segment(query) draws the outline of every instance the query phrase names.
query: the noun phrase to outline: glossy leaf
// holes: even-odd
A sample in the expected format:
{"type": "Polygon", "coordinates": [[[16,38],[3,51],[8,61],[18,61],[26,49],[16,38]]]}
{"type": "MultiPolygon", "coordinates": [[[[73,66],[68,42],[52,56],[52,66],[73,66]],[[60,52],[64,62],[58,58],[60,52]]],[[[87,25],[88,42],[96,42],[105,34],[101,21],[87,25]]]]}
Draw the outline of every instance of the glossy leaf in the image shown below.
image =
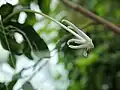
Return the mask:
{"type": "Polygon", "coordinates": [[[19,28],[21,31],[25,33],[27,38],[28,38],[30,43],[33,48],[34,52],[42,52],[40,58],[41,56],[44,57],[49,57],[50,55],[50,53],[46,43],[44,41],[37,33],[33,28],[31,25],[21,24],[13,22],[9,23],[15,27],[19,28]],[[43,54],[46,53],[48,54],[43,54]]]}

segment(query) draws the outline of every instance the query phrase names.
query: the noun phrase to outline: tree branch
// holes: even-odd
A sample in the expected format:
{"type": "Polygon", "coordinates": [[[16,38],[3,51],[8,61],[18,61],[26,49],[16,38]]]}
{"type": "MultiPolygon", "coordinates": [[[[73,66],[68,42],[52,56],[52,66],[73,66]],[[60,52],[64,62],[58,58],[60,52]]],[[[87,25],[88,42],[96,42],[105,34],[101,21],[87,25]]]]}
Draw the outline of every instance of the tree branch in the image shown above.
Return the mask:
{"type": "Polygon", "coordinates": [[[90,11],[86,9],[80,5],[74,3],[68,0],[59,0],[62,2],[67,6],[79,12],[85,16],[88,17],[96,22],[104,25],[106,27],[111,29],[109,30],[111,30],[116,33],[119,34],[120,34],[120,28],[114,24],[106,20],[101,17],[96,15],[90,11]]]}

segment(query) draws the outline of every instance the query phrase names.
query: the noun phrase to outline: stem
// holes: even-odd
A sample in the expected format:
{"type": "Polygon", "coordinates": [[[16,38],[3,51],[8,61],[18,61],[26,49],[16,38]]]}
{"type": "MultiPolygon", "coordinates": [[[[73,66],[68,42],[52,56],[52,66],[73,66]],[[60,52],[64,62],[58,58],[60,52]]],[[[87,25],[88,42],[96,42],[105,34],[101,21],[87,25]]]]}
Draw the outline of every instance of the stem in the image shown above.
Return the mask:
{"type": "Polygon", "coordinates": [[[23,31],[18,28],[14,27],[10,27],[14,29],[15,28],[17,30],[12,30],[12,32],[18,32],[24,36],[27,41],[28,44],[31,50],[33,50],[32,44],[31,43],[29,39],[23,31]]]}
{"type": "MultiPolygon", "coordinates": [[[[36,74],[46,65],[48,64],[49,60],[48,60],[43,64],[33,73],[32,74],[23,84],[21,87],[16,90],[21,90],[24,84],[31,81],[36,74]]],[[[39,61],[40,61],[40,60],[39,59],[39,61]]],[[[31,67],[30,66],[30,68],[31,68],[31,67]]]]}
{"type": "Polygon", "coordinates": [[[81,39],[83,37],[80,36],[70,29],[58,21],[45,14],[44,13],[31,10],[27,9],[23,9],[25,10],[19,10],[11,14],[6,18],[2,21],[5,23],[7,21],[16,14],[20,13],[21,12],[26,12],[39,14],[50,20],[54,21],[55,23],[59,25],[72,34],[77,37],[81,39]]]}
{"type": "Polygon", "coordinates": [[[67,20],[63,20],[61,21],[66,22],[70,27],[71,25],[73,29],[81,36],[85,39],[89,41],[90,39],[83,31],[78,28],[73,24],[69,21],[67,20]]]}
{"type": "Polygon", "coordinates": [[[5,38],[5,41],[7,45],[7,47],[11,55],[10,56],[10,57],[12,61],[13,66],[15,67],[15,64],[13,60],[13,52],[12,54],[11,50],[8,40],[5,30],[4,25],[3,27],[2,17],[0,15],[0,24],[5,38]]]}

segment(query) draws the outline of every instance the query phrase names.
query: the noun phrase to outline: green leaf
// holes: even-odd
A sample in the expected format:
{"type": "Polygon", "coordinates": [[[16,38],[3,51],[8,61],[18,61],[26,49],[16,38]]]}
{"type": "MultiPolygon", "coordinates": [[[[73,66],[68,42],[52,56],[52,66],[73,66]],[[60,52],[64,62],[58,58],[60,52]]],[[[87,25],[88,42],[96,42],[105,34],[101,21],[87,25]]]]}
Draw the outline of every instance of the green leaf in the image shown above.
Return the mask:
{"type": "Polygon", "coordinates": [[[82,65],[83,67],[91,64],[97,61],[98,59],[98,55],[94,54],[91,54],[91,56],[90,54],[88,58],[81,58],[78,60],[76,60],[76,64],[81,67],[82,65]]]}
{"type": "Polygon", "coordinates": [[[30,48],[28,43],[27,42],[26,40],[24,43],[24,47],[23,52],[25,56],[32,60],[33,60],[33,58],[31,54],[31,48],[30,48]]]}
{"type": "Polygon", "coordinates": [[[11,67],[15,69],[16,67],[16,59],[15,55],[11,54],[9,54],[8,63],[11,67]]]}
{"type": "Polygon", "coordinates": [[[43,13],[48,14],[50,10],[50,6],[51,0],[38,0],[38,4],[40,8],[43,13]]]}
{"type": "Polygon", "coordinates": [[[19,3],[24,6],[29,6],[31,1],[33,0],[19,0],[19,3]]]}
{"type": "Polygon", "coordinates": [[[36,21],[36,19],[35,14],[31,13],[27,13],[27,18],[25,22],[25,24],[34,25],[36,21]]]}
{"type": "Polygon", "coordinates": [[[41,57],[49,57],[50,55],[50,53],[46,43],[44,41],[37,33],[33,28],[31,25],[21,24],[20,24],[16,22],[17,23],[13,22],[11,22],[9,23],[15,27],[19,28],[22,32],[24,32],[29,40],[29,42],[30,42],[32,47],[33,47],[34,52],[40,52],[41,54],[40,58],[41,57]]]}
{"type": "Polygon", "coordinates": [[[26,82],[23,86],[23,90],[35,90],[33,87],[30,82],[26,82]]]}
{"type": "Polygon", "coordinates": [[[8,43],[6,42],[6,39],[5,36],[3,36],[1,37],[1,43],[4,49],[8,50],[9,51],[10,48],[10,52],[12,52],[13,54],[20,55],[22,54],[22,48],[23,48],[23,45],[16,42],[15,38],[9,36],[7,36],[7,41],[8,41],[8,43]],[[9,44],[9,45],[8,45],[9,44]]]}
{"type": "Polygon", "coordinates": [[[11,13],[12,13],[14,7],[10,4],[8,3],[6,4],[1,6],[0,9],[0,16],[1,14],[3,18],[7,16],[11,13]]]}

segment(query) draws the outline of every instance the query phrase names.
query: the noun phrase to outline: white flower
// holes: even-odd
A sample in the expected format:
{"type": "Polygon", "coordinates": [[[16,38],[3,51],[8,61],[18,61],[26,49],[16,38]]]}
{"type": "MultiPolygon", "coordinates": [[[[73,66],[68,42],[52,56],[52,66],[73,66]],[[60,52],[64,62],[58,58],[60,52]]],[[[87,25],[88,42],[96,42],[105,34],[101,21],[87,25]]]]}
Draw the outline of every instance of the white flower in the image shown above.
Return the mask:
{"type": "Polygon", "coordinates": [[[65,23],[69,26],[67,26],[67,31],[68,31],[74,35],[76,37],[73,39],[68,40],[68,42],[67,43],[70,48],[75,49],[84,49],[84,51],[83,55],[86,56],[87,56],[87,51],[90,49],[94,48],[94,45],[91,38],[88,37],[83,31],[79,29],[73,24],[69,21],[67,20],[63,20],[61,21],[65,23]],[[73,42],[77,44],[78,45],[76,45],[72,44],[74,45],[70,44],[73,42]]]}

